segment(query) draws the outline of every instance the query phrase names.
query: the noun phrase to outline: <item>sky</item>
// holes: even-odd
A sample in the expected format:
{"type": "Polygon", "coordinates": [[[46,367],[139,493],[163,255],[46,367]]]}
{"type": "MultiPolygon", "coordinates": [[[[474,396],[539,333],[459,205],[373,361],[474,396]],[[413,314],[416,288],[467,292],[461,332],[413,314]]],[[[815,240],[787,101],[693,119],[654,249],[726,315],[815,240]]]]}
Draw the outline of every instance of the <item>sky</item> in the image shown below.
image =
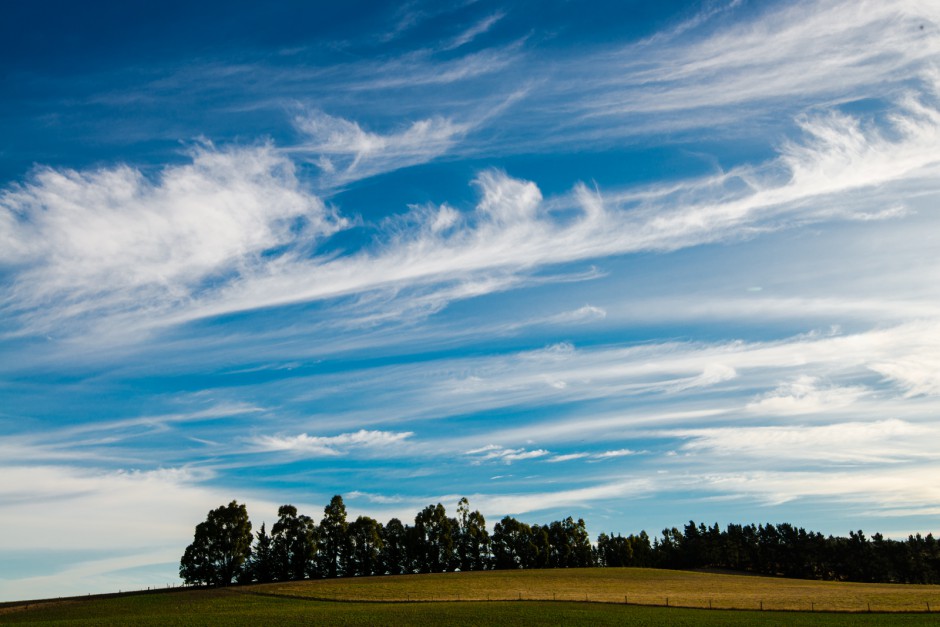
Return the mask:
{"type": "Polygon", "coordinates": [[[467,497],[491,525],[507,514],[533,524],[583,516],[592,536],[703,523],[789,523],[836,536],[858,529],[897,538],[940,530],[940,37],[940,5],[930,0],[624,2],[504,1],[430,2],[36,2],[6,6],[0,33],[0,443],[0,601],[178,584],[178,560],[206,512],[234,499],[246,504],[256,530],[286,502],[318,520],[332,495],[343,494],[350,515],[410,521],[425,505],[467,497]]]}

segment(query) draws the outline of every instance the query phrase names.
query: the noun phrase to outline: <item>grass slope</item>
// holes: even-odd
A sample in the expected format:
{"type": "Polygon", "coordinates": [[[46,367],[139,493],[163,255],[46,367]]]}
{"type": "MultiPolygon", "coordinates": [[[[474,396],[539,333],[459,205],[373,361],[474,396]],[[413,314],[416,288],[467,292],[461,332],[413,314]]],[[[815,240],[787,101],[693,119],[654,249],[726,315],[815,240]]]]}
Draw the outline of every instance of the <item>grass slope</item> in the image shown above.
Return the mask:
{"type": "Polygon", "coordinates": [[[920,601],[920,613],[845,613],[817,612],[684,609],[623,604],[623,594],[636,594],[636,600],[663,603],[668,592],[671,604],[690,604],[695,600],[724,598],[731,605],[745,606],[761,595],[765,609],[787,605],[798,592],[814,594],[831,605],[859,610],[859,600],[878,593],[884,605],[897,609],[918,599],[931,599],[931,608],[940,609],[940,586],[886,586],[813,582],[643,569],[586,569],[472,573],[291,582],[211,590],[179,590],[147,594],[129,594],[99,598],[81,598],[0,608],[0,624],[89,625],[294,625],[298,624],[383,625],[445,624],[452,625],[702,625],[781,625],[812,626],[939,625],[940,613],[925,614],[926,600],[920,601]],[[467,600],[475,596],[516,600],[512,601],[467,600]],[[590,600],[607,603],[583,602],[585,593],[590,600]],[[559,599],[517,601],[520,595],[525,599],[559,599]]]}
{"type": "Polygon", "coordinates": [[[925,611],[928,603],[934,610],[940,610],[940,586],[844,583],[637,568],[594,568],[511,571],[489,571],[412,576],[377,577],[304,581],[253,586],[252,590],[282,595],[328,600],[387,601],[425,600],[548,600],[593,601],[650,605],[667,605],[703,608],[838,611],[925,611]]]}

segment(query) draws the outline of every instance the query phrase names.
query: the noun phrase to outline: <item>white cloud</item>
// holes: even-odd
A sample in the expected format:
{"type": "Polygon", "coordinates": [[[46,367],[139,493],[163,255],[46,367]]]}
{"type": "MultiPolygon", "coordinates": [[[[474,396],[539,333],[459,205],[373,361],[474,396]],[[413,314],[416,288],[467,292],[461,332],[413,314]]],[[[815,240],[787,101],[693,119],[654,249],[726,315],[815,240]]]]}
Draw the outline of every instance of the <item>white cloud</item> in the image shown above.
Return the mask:
{"type": "Polygon", "coordinates": [[[932,425],[920,424],[894,419],[869,422],[849,422],[824,425],[801,425],[711,428],[668,432],[669,436],[689,439],[680,449],[685,452],[712,454],[724,457],[759,459],[765,465],[777,464],[826,466],[835,464],[886,463],[929,459],[934,456],[930,443],[940,435],[940,429],[932,425]]]}
{"type": "MultiPolygon", "coordinates": [[[[891,355],[884,355],[883,360],[869,364],[869,368],[895,382],[905,390],[905,395],[909,397],[925,395],[930,396],[940,396],[940,356],[931,350],[937,347],[935,334],[929,333],[920,338],[922,349],[909,345],[891,355]]],[[[917,342],[917,338],[910,338],[913,342],[917,342]]]]}
{"type": "Polygon", "coordinates": [[[564,312],[550,317],[545,322],[551,324],[557,324],[564,325],[602,320],[606,318],[607,314],[605,309],[591,305],[585,305],[575,310],[564,312]]]}
{"type": "Polygon", "coordinates": [[[500,515],[515,515],[551,509],[570,509],[574,507],[590,506],[597,502],[628,497],[638,497],[647,495],[655,491],[656,482],[650,478],[629,477],[612,481],[608,481],[580,488],[566,489],[558,489],[540,492],[526,492],[494,495],[488,494],[475,494],[467,498],[487,516],[500,515]]]}
{"type": "Polygon", "coordinates": [[[628,456],[636,454],[636,452],[629,449],[618,449],[616,450],[610,450],[599,453],[594,455],[595,459],[605,459],[619,457],[628,456]]]}
{"type": "Polygon", "coordinates": [[[828,502],[854,506],[868,510],[888,512],[904,507],[912,513],[927,514],[935,510],[940,494],[935,478],[940,469],[936,464],[927,463],[915,466],[837,471],[793,471],[789,472],[757,471],[734,473],[715,472],[704,476],[687,477],[685,481],[688,486],[696,485],[713,492],[757,499],[768,505],[775,505],[801,499],[824,499],[828,502]]]}
{"type": "MultiPolygon", "coordinates": [[[[940,140],[940,113],[909,98],[896,113],[892,136],[843,115],[824,115],[803,121],[808,134],[802,143],[786,144],[779,159],[760,168],[749,167],[668,187],[603,194],[580,185],[569,195],[546,200],[535,183],[513,178],[498,170],[481,171],[475,182],[481,195],[474,212],[458,212],[449,205],[412,211],[406,220],[391,221],[380,245],[343,255],[317,258],[312,251],[325,237],[349,224],[300,187],[290,161],[269,147],[197,151],[192,165],[168,167],[156,183],[127,168],[85,174],[44,170],[33,181],[3,194],[3,239],[18,242],[4,261],[17,273],[14,290],[6,295],[6,309],[19,312],[20,323],[35,330],[69,332],[66,322],[96,313],[92,323],[113,335],[239,311],[386,290],[406,304],[413,296],[433,305],[427,311],[437,311],[451,299],[471,297],[523,283],[536,271],[560,264],[647,251],[667,251],[825,220],[872,217],[888,206],[895,210],[909,193],[937,192],[940,158],[933,148],[940,140]]],[[[350,122],[324,117],[339,130],[323,144],[352,157],[426,155],[424,146],[448,143],[456,126],[444,122],[415,126],[394,136],[369,135],[350,122]]]]}
{"type": "Polygon", "coordinates": [[[4,308],[29,319],[29,324],[49,331],[62,316],[75,317],[132,309],[145,316],[187,303],[208,283],[236,281],[266,266],[269,270],[286,261],[285,253],[266,256],[287,246],[294,251],[309,247],[347,225],[318,199],[304,190],[295,176],[293,163],[268,146],[219,150],[207,145],[193,149],[191,164],[166,167],[155,181],[126,166],[87,172],[40,168],[28,182],[8,188],[0,196],[0,239],[18,243],[0,251],[0,263],[17,271],[15,282],[4,296],[4,308]]]}
{"type": "Polygon", "coordinates": [[[628,456],[636,454],[636,452],[629,449],[618,449],[616,450],[610,450],[597,453],[589,453],[585,452],[556,455],[544,461],[554,463],[576,460],[579,459],[587,459],[590,461],[597,461],[614,458],[628,456]]]}
{"type": "Polygon", "coordinates": [[[758,400],[748,403],[747,409],[755,413],[765,415],[793,415],[824,412],[831,409],[839,409],[852,405],[870,391],[863,386],[843,387],[820,387],[818,377],[802,375],[790,382],[783,384],[758,400]]]}
{"type": "Polygon", "coordinates": [[[414,432],[393,432],[362,429],[356,432],[345,433],[334,436],[310,436],[305,433],[294,436],[257,436],[252,439],[254,450],[260,452],[277,452],[282,451],[304,456],[336,456],[349,454],[353,450],[386,450],[391,446],[400,444],[412,436],[414,432]]]}
{"type": "Polygon", "coordinates": [[[743,118],[759,111],[829,98],[846,99],[881,94],[924,71],[940,53],[940,39],[936,36],[940,15],[933,5],[915,0],[887,3],[825,0],[778,4],[708,33],[686,33],[682,39],[654,38],[616,52],[606,52],[598,59],[573,61],[571,72],[583,72],[588,76],[582,82],[584,109],[595,114],[635,116],[645,113],[659,114],[646,125],[637,125],[640,132],[666,124],[689,127],[707,124],[708,117],[723,109],[743,118]],[[621,70],[612,76],[608,69],[616,63],[621,70]],[[681,110],[685,115],[668,115],[681,110]]]}
{"type": "Polygon", "coordinates": [[[705,365],[701,374],[686,378],[666,383],[662,386],[665,391],[673,393],[699,388],[710,387],[736,378],[738,375],[734,368],[720,363],[710,363],[705,365]]]}
{"type": "Polygon", "coordinates": [[[506,15],[502,12],[496,12],[481,20],[458,35],[451,41],[445,45],[444,50],[450,50],[455,49],[465,45],[488,31],[506,15]]]}
{"type": "Polygon", "coordinates": [[[316,111],[295,117],[295,127],[310,138],[304,144],[290,148],[291,153],[315,153],[327,185],[341,185],[350,181],[427,162],[445,153],[461,139],[470,129],[469,125],[456,123],[447,118],[435,117],[414,122],[402,130],[384,135],[363,130],[358,123],[316,111]]]}
{"type": "Polygon", "coordinates": [[[488,445],[472,450],[466,451],[465,455],[472,456],[474,464],[479,464],[485,462],[501,462],[508,465],[515,461],[519,461],[543,457],[551,453],[545,449],[529,450],[522,448],[511,449],[496,445],[488,445]]]}
{"type": "Polygon", "coordinates": [[[0,485],[0,520],[5,521],[0,550],[7,556],[19,551],[54,552],[58,557],[45,573],[3,581],[0,597],[6,600],[47,597],[52,589],[58,594],[80,594],[124,590],[167,582],[178,583],[178,560],[192,536],[195,525],[205,519],[207,511],[235,499],[247,505],[250,514],[276,511],[277,505],[255,496],[207,486],[213,473],[191,468],[167,468],[148,471],[106,470],[58,465],[5,464],[0,470],[5,479],[0,485]],[[120,569],[133,568],[146,571],[138,576],[120,569]]]}
{"type": "Polygon", "coordinates": [[[582,459],[590,456],[590,453],[572,453],[570,454],[556,455],[544,461],[551,463],[556,463],[569,461],[573,460],[582,459]]]}
{"type": "MultiPolygon", "coordinates": [[[[75,425],[29,432],[24,434],[0,436],[0,458],[9,463],[39,463],[91,461],[125,464],[138,462],[137,452],[121,445],[131,446],[133,441],[175,429],[182,429],[189,423],[244,418],[262,411],[259,407],[242,403],[220,403],[205,409],[175,413],[82,423],[75,425]]],[[[201,441],[210,445],[214,443],[201,441]]]]}

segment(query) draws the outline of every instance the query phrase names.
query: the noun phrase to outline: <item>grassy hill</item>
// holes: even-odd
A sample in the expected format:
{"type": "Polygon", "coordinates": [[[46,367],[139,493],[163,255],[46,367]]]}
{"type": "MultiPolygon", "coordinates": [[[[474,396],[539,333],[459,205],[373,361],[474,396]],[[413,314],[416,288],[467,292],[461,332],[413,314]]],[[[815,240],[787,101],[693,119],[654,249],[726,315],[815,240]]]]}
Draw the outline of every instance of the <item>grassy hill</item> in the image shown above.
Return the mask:
{"type": "Polygon", "coordinates": [[[646,569],[575,569],[561,570],[504,571],[306,581],[205,590],[182,590],[145,594],[128,594],[0,606],[0,624],[143,625],[276,625],[320,623],[356,625],[374,624],[397,625],[424,624],[483,625],[489,624],[696,625],[940,625],[940,612],[927,614],[927,607],[940,611],[940,586],[919,586],[822,582],[646,569]]]}

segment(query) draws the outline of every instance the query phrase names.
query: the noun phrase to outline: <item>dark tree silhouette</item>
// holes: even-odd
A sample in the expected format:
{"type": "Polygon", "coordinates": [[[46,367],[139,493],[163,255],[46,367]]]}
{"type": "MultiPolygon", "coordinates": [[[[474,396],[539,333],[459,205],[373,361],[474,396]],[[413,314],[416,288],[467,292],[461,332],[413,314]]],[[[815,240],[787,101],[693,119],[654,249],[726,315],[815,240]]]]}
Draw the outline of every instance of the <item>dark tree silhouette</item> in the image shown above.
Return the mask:
{"type": "Polygon", "coordinates": [[[450,569],[454,560],[454,545],[453,536],[457,526],[456,521],[447,517],[445,508],[439,503],[435,505],[429,505],[415,516],[415,531],[417,566],[421,572],[444,572],[450,569]]]}
{"type": "Polygon", "coordinates": [[[277,562],[272,543],[271,537],[266,533],[265,524],[263,523],[260,530],[256,534],[256,538],[254,548],[248,562],[248,567],[244,570],[250,576],[250,580],[261,583],[273,582],[277,577],[277,562]]]}
{"type": "Polygon", "coordinates": [[[382,525],[372,518],[360,515],[348,528],[348,536],[350,552],[347,575],[367,575],[380,574],[384,571],[381,559],[381,555],[384,544],[382,536],[382,525]]]}
{"type": "Polygon", "coordinates": [[[487,532],[483,515],[471,510],[467,498],[459,501],[456,518],[449,518],[442,504],[430,505],[416,514],[414,527],[393,518],[385,526],[364,515],[349,525],[342,497],[336,494],[326,507],[320,526],[288,504],[281,507],[270,537],[262,524],[252,556],[252,533],[245,506],[234,502],[209,512],[206,520],[196,526],[193,543],[187,547],[180,564],[180,576],[189,584],[226,585],[236,579],[240,582],[295,579],[316,575],[327,577],[464,570],[540,568],[607,567],[717,568],[786,577],[853,581],[940,584],[940,542],[932,535],[911,535],[904,541],[887,539],[878,533],[868,538],[862,530],[850,531],[847,537],[827,536],[788,524],[728,524],[725,530],[690,520],[684,527],[664,529],[661,537],[651,539],[647,532],[626,536],[601,533],[592,547],[584,520],[570,517],[547,524],[527,524],[507,515],[494,526],[492,537],[487,532]]]}
{"type": "Polygon", "coordinates": [[[299,515],[294,505],[282,505],[278,511],[279,518],[272,528],[273,550],[275,557],[277,579],[282,581],[302,579],[311,574],[315,574],[314,563],[317,546],[317,532],[316,523],[307,515],[299,515]]]}
{"type": "Polygon", "coordinates": [[[348,531],[347,514],[344,502],[340,495],[335,495],[324,509],[324,515],[320,522],[319,555],[319,568],[321,576],[334,578],[346,572],[349,549],[348,544],[348,531]]]}
{"type": "Polygon", "coordinates": [[[510,516],[506,516],[494,526],[494,530],[492,538],[492,548],[495,569],[513,569],[530,568],[534,562],[537,549],[531,540],[532,532],[530,525],[521,522],[510,516]]]}
{"type": "Polygon", "coordinates": [[[411,571],[408,553],[408,531],[398,518],[392,518],[381,530],[382,547],[380,553],[382,572],[390,574],[403,574],[411,571]]]}
{"type": "Polygon", "coordinates": [[[457,515],[458,526],[456,539],[458,567],[463,571],[480,570],[486,569],[490,561],[490,537],[485,525],[485,519],[479,511],[470,511],[467,498],[462,498],[458,504],[457,515]]]}
{"type": "Polygon", "coordinates": [[[243,566],[250,555],[252,539],[251,526],[245,505],[239,505],[234,499],[229,505],[220,507],[208,513],[206,520],[195,527],[194,540],[186,549],[180,563],[180,576],[187,584],[228,585],[241,573],[243,566]]]}

